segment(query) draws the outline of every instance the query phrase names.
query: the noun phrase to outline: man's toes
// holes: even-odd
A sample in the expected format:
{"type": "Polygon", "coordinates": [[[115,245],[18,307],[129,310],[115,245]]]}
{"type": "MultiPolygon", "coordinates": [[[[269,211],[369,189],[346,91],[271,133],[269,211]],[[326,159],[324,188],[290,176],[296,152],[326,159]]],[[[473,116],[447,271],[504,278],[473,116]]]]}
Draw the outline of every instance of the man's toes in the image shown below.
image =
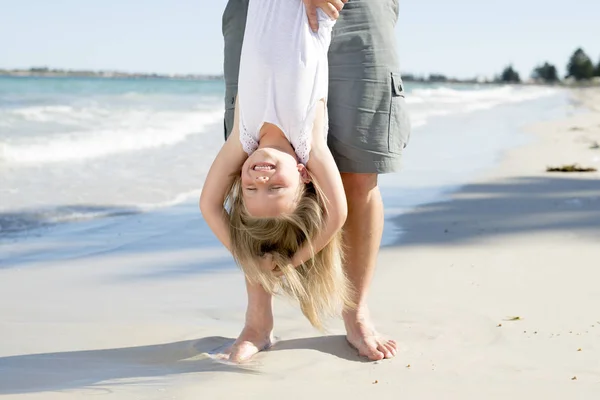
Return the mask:
{"type": "Polygon", "coordinates": [[[366,341],[364,344],[364,348],[361,355],[367,357],[371,360],[373,361],[377,361],[382,359],[385,358],[385,352],[381,350],[375,341],[366,341]]]}
{"type": "Polygon", "coordinates": [[[365,356],[370,359],[369,360],[373,361],[377,361],[381,360],[385,358],[385,353],[382,352],[374,349],[369,349],[369,351],[367,354],[363,354],[363,356],[365,356]]]}
{"type": "Polygon", "coordinates": [[[384,358],[391,358],[392,356],[391,352],[389,350],[384,341],[379,342],[378,340],[377,347],[378,351],[380,351],[384,356],[384,358]]]}
{"type": "Polygon", "coordinates": [[[389,343],[390,342],[386,342],[385,341],[384,346],[386,349],[386,353],[385,351],[386,357],[387,358],[391,358],[395,356],[396,354],[396,348],[389,343]]]}

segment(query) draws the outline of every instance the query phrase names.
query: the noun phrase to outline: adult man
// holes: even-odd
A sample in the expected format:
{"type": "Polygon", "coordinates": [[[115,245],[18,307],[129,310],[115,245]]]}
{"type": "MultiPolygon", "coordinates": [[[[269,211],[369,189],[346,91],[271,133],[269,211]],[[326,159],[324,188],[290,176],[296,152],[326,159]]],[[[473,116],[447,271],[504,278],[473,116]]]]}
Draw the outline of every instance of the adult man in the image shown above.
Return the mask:
{"type": "MultiPolygon", "coordinates": [[[[383,205],[377,182],[378,174],[392,172],[398,169],[402,151],[409,139],[410,129],[405,107],[403,87],[399,71],[394,29],[398,16],[398,0],[304,0],[311,27],[316,30],[316,7],[320,8],[333,18],[337,18],[329,51],[329,96],[328,100],[329,128],[328,143],[341,174],[348,203],[348,216],[344,229],[344,240],[347,250],[346,273],[356,292],[354,300],[358,308],[343,314],[348,340],[361,355],[373,360],[393,357],[396,352],[396,342],[379,335],[371,323],[367,302],[367,295],[372,280],[383,229],[383,205]]],[[[230,352],[230,359],[237,361],[245,360],[270,345],[273,321],[271,296],[260,286],[247,283],[248,303],[245,326],[230,352]]],[[[229,0],[223,16],[223,33],[225,41],[224,73],[226,85],[225,137],[232,130],[240,58],[248,0],[229,0]]]]}

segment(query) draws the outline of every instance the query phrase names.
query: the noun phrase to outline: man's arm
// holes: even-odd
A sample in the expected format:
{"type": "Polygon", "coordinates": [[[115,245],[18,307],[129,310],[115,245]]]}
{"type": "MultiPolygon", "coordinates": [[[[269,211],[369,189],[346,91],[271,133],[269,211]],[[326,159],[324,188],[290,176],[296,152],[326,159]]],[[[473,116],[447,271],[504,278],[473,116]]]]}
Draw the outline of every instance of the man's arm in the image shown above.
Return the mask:
{"type": "Polygon", "coordinates": [[[308,18],[309,25],[314,32],[318,31],[318,25],[317,8],[321,8],[331,19],[337,20],[339,16],[339,11],[341,11],[344,6],[344,4],[348,2],[348,0],[303,0],[306,10],[308,18]]]}

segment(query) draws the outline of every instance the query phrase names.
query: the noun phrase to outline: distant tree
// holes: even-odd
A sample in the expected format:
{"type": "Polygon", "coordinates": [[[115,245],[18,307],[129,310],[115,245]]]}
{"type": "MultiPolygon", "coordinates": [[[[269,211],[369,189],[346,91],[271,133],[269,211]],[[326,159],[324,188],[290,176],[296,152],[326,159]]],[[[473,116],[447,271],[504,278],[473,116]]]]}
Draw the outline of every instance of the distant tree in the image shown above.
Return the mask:
{"type": "Polygon", "coordinates": [[[433,82],[446,82],[448,79],[445,75],[441,74],[430,74],[428,80],[428,81],[433,82]]]}
{"type": "Polygon", "coordinates": [[[408,73],[406,73],[402,75],[402,80],[408,82],[426,82],[426,78],[425,77],[421,75],[417,75],[408,73]]]}
{"type": "Polygon", "coordinates": [[[557,70],[555,66],[546,62],[544,64],[535,68],[532,74],[532,78],[537,80],[541,80],[547,83],[551,83],[559,81],[557,70]]]}
{"type": "Polygon", "coordinates": [[[567,78],[571,77],[578,81],[591,79],[594,75],[594,67],[592,62],[588,55],[580,48],[578,48],[571,57],[567,66],[567,78]]]}
{"type": "Polygon", "coordinates": [[[500,82],[509,83],[519,83],[521,82],[520,77],[517,71],[513,69],[512,65],[508,65],[503,71],[500,77],[500,82]]]}
{"type": "Polygon", "coordinates": [[[596,67],[595,71],[594,76],[599,77],[600,77],[600,61],[599,61],[597,66],[596,67]]]}
{"type": "Polygon", "coordinates": [[[45,73],[49,71],[49,68],[44,66],[45,67],[34,67],[30,68],[30,72],[35,73],[45,73]]]}

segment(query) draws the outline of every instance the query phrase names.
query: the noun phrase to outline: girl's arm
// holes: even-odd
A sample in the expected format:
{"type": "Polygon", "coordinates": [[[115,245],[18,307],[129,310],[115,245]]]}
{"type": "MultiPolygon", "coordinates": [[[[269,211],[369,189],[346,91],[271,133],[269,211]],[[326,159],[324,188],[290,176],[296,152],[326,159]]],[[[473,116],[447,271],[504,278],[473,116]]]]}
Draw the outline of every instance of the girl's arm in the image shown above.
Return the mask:
{"type": "Polygon", "coordinates": [[[238,103],[236,98],[236,104],[234,118],[234,125],[231,134],[217,155],[211,166],[203,187],[200,199],[200,206],[201,212],[205,220],[213,232],[226,248],[231,251],[231,245],[229,233],[229,220],[224,206],[224,202],[227,190],[231,182],[231,175],[240,170],[247,157],[247,153],[243,149],[239,137],[239,118],[238,103]]]}
{"type": "Polygon", "coordinates": [[[347,202],[340,174],[332,154],[327,145],[326,140],[323,134],[325,114],[325,102],[321,101],[317,107],[315,122],[313,126],[311,151],[307,167],[323,191],[326,199],[325,227],[312,242],[304,245],[292,258],[293,265],[298,266],[312,257],[323,249],[343,226],[347,216],[347,202]]]}

